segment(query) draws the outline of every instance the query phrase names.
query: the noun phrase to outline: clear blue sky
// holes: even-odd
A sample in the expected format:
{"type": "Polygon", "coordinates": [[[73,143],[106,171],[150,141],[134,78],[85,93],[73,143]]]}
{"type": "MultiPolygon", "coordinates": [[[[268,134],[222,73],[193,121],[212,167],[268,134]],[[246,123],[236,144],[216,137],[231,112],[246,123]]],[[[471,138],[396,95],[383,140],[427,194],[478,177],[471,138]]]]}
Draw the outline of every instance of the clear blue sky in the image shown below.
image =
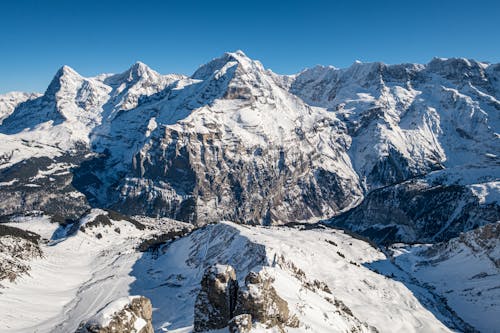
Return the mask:
{"type": "Polygon", "coordinates": [[[86,76],[104,72],[121,72],[139,59],[161,73],[179,73],[190,74],[200,65],[225,52],[241,49],[251,57],[262,61],[265,66],[278,73],[288,74],[319,64],[347,67],[358,59],[362,61],[382,61],[386,63],[415,62],[426,63],[433,57],[467,57],[490,62],[500,62],[500,0],[461,0],[335,1],[295,0],[281,1],[208,1],[176,0],[172,1],[40,0],[0,0],[0,93],[15,90],[43,92],[57,69],[65,63],[86,76]]]}

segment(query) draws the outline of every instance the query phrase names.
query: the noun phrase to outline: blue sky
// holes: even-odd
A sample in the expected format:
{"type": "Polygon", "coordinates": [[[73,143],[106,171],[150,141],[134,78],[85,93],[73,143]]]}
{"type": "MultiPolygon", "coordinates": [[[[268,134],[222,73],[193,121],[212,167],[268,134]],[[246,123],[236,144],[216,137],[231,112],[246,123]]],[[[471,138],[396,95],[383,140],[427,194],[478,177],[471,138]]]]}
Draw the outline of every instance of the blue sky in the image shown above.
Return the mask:
{"type": "Polygon", "coordinates": [[[288,74],[319,64],[347,67],[355,61],[382,61],[386,63],[415,62],[426,63],[433,57],[466,57],[493,62],[500,62],[500,1],[492,0],[352,1],[259,1],[194,1],[188,0],[166,1],[138,1],[2,0],[0,6],[0,93],[14,90],[43,92],[58,68],[66,64],[86,76],[104,72],[122,72],[139,59],[159,72],[191,74],[198,66],[227,51],[243,50],[249,57],[263,61],[264,66],[278,73],[288,74]]]}

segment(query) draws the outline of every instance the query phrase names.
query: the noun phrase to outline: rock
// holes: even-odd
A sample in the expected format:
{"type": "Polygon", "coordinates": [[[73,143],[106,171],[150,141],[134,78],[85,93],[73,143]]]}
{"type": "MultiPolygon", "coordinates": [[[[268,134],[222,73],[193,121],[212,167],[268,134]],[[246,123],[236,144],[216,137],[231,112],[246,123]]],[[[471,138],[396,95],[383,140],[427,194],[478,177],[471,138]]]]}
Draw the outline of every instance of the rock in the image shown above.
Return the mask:
{"type": "Polygon", "coordinates": [[[233,317],[229,322],[229,332],[232,333],[249,333],[252,327],[252,316],[249,314],[243,314],[233,317]]]}
{"type": "Polygon", "coordinates": [[[29,261],[33,259],[43,257],[43,253],[39,245],[40,240],[40,236],[37,234],[17,228],[0,224],[0,282],[3,280],[7,280],[13,282],[20,276],[29,272],[30,268],[29,261]]]}
{"type": "Polygon", "coordinates": [[[500,219],[500,206],[494,203],[481,205],[480,200],[469,187],[461,185],[444,185],[434,184],[424,179],[417,179],[375,190],[369,193],[361,204],[350,210],[333,218],[328,222],[333,225],[353,231],[381,244],[423,242],[434,243],[448,240],[459,236],[461,232],[472,230],[478,227],[496,222],[500,219]]]}
{"type": "Polygon", "coordinates": [[[209,267],[206,271],[201,282],[201,289],[195,302],[194,325],[194,332],[201,332],[229,327],[230,332],[249,332],[252,326],[252,320],[256,321],[269,328],[276,327],[282,331],[284,326],[298,327],[298,319],[290,314],[287,302],[280,297],[272,285],[274,280],[262,272],[258,273],[250,272],[245,279],[245,289],[239,289],[234,268],[228,265],[215,265],[209,267]]]}
{"type": "Polygon", "coordinates": [[[216,265],[208,267],[201,281],[201,289],[198,295],[195,303],[194,322],[194,332],[202,332],[214,329],[220,329],[228,326],[228,323],[233,316],[236,300],[238,285],[234,268],[228,265],[216,265]]]}
{"type": "Polygon", "coordinates": [[[81,323],[76,333],[138,333],[154,333],[152,322],[152,307],[151,302],[148,298],[141,296],[122,297],[112,302],[102,309],[93,317],[87,321],[81,323]]]}
{"type": "Polygon", "coordinates": [[[280,297],[272,285],[274,280],[270,277],[261,272],[260,273],[250,272],[245,279],[245,284],[246,288],[239,290],[236,309],[236,314],[251,314],[253,319],[268,327],[282,327],[284,326],[297,327],[299,323],[296,317],[290,315],[287,302],[280,297]]]}

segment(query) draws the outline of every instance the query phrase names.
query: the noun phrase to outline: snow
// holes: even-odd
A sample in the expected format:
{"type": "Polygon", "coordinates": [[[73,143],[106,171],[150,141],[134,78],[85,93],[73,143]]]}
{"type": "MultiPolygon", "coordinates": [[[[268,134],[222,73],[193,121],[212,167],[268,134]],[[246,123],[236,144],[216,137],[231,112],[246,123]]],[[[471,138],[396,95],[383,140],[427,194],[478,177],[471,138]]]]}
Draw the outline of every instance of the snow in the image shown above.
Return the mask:
{"type": "MultiPolygon", "coordinates": [[[[372,262],[386,260],[385,255],[368,244],[335,230],[301,230],[289,228],[247,227],[228,222],[207,226],[159,250],[158,255],[139,253],[134,250],[140,239],[153,231],[149,229],[140,232],[126,222],[120,222],[121,234],[112,231],[114,227],[98,227],[42,246],[44,258],[31,261],[30,276],[23,276],[14,284],[7,284],[0,299],[1,324],[5,332],[64,332],[73,331],[81,321],[91,318],[101,309],[106,309],[93,320],[105,321],[133,295],[143,295],[150,298],[153,304],[153,326],[159,331],[167,329],[174,332],[190,331],[192,326],[194,302],[205,268],[216,262],[222,270],[226,264],[233,265],[241,285],[248,271],[263,271],[276,280],[273,284],[279,295],[288,302],[291,312],[299,317],[301,325],[298,329],[288,328],[288,332],[328,332],[348,329],[363,322],[376,327],[382,332],[395,332],[450,331],[427,310],[403,284],[376,273],[365,266],[372,262]],[[304,288],[304,282],[316,280],[324,282],[332,293],[304,288]],[[355,317],[340,312],[326,297],[344,302],[355,317]],[[304,272],[305,277],[299,279],[291,268],[291,263],[304,272]],[[102,233],[103,239],[96,239],[96,233],[102,233]]],[[[21,219],[11,224],[41,233],[46,238],[57,226],[48,222],[46,217],[21,219]]],[[[256,326],[254,332],[272,332],[256,326]]],[[[93,210],[92,216],[102,212],[93,210]]]]}
{"type": "MultiPolygon", "coordinates": [[[[66,65],[59,70],[44,95],[24,103],[7,117],[0,129],[0,169],[7,168],[25,159],[44,156],[56,158],[74,150],[78,144],[95,153],[110,152],[109,166],[99,180],[106,184],[118,183],[117,174],[130,173],[138,155],[146,160],[159,153],[150,150],[158,140],[169,140],[174,132],[193,138],[200,134],[213,134],[226,153],[248,161],[253,156],[234,153],[262,149],[279,149],[294,157],[300,154],[315,155],[312,167],[334,173],[346,188],[352,189],[348,200],[338,209],[323,206],[321,219],[336,214],[360,203],[365,192],[388,184],[373,178],[374,169],[384,160],[400,159],[395,167],[404,169],[406,178],[426,174],[437,168],[446,168],[445,174],[450,178],[457,169],[463,177],[473,177],[480,168],[490,168],[490,175],[498,174],[499,136],[498,100],[485,78],[496,75],[493,66],[465,59],[435,59],[426,65],[411,64],[391,65],[357,62],[348,68],[340,69],[330,66],[318,66],[291,76],[282,76],[265,69],[260,62],[250,59],[240,50],[213,60],[202,66],[190,77],[172,74],[163,76],[139,61],[121,74],[106,74],[85,78],[66,65]],[[461,72],[467,73],[468,81],[461,82],[461,72]]],[[[488,187],[488,198],[494,198],[498,189],[488,187]]],[[[121,183],[123,192],[126,196],[131,184],[121,183]]],[[[138,180],[152,191],[164,191],[138,180]]],[[[479,179],[465,184],[483,184],[484,180],[479,179]]],[[[13,95],[15,101],[25,98],[13,95]]]]}
{"type": "Polygon", "coordinates": [[[29,100],[37,98],[41,96],[41,94],[35,93],[13,92],[8,93],[0,95],[0,126],[3,120],[9,116],[15,109],[19,104],[29,100]]]}
{"type": "MultiPolygon", "coordinates": [[[[134,279],[128,275],[134,262],[141,254],[134,251],[134,246],[144,234],[128,223],[120,223],[121,234],[114,233],[113,229],[97,230],[90,235],[79,232],[75,236],[66,238],[62,241],[53,242],[42,246],[44,258],[31,261],[30,276],[23,276],[17,280],[15,284],[7,284],[0,301],[0,324],[5,332],[25,332],[29,331],[46,332],[63,332],[74,331],[80,322],[87,319],[93,314],[88,312],[96,311],[120,296],[128,296],[128,286],[134,279]],[[104,235],[101,241],[94,236],[98,231],[104,235]]],[[[13,226],[24,228],[41,234],[45,238],[51,239],[58,224],[48,222],[46,218],[13,222],[13,226]]]]}
{"type": "Polygon", "coordinates": [[[138,332],[142,329],[147,325],[147,322],[143,319],[138,317],[134,323],[134,327],[137,332],[138,332]]]}
{"type": "Polygon", "coordinates": [[[491,182],[480,184],[473,184],[469,186],[472,191],[479,199],[479,204],[483,204],[500,203],[500,181],[491,182]]]}

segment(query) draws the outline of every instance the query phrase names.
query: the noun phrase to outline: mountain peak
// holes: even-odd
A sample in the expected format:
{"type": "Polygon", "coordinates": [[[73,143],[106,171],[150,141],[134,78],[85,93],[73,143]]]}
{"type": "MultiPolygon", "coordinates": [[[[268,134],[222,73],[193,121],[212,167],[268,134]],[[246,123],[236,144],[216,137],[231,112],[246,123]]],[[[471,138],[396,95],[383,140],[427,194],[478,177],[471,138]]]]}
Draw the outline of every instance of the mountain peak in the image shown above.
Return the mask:
{"type": "Polygon", "coordinates": [[[141,61],[137,61],[126,71],[122,74],[123,76],[127,78],[128,81],[135,81],[142,77],[147,76],[154,76],[158,75],[159,77],[159,73],[158,73],[142,62],[141,61]]]}
{"type": "Polygon", "coordinates": [[[221,57],[214,59],[206,64],[199,67],[192,76],[193,79],[199,79],[203,80],[209,77],[224,67],[229,63],[234,63],[238,65],[238,67],[242,68],[246,71],[263,70],[263,66],[259,61],[253,60],[246,55],[243,51],[239,50],[233,52],[228,52],[224,53],[221,57]]]}
{"type": "Polygon", "coordinates": [[[76,76],[80,77],[80,74],[74,70],[74,69],[67,65],[63,65],[63,66],[59,68],[59,69],[56,73],[55,78],[59,78],[63,76],[76,76]]]}
{"type": "Polygon", "coordinates": [[[105,77],[102,81],[106,84],[113,85],[118,85],[124,82],[135,82],[139,80],[144,77],[160,77],[160,74],[155,71],[141,61],[136,61],[133,65],[123,72],[118,74],[113,74],[105,77]]]}
{"type": "Polygon", "coordinates": [[[234,58],[235,60],[242,59],[246,59],[250,60],[250,58],[241,50],[237,50],[233,52],[225,52],[224,55],[226,57],[234,58]]]}
{"type": "Polygon", "coordinates": [[[63,78],[69,80],[76,80],[81,78],[81,75],[72,68],[70,66],[64,65],[60,68],[59,68],[51,82],[48,87],[45,93],[46,96],[53,95],[61,88],[61,82],[63,78]]]}
{"type": "Polygon", "coordinates": [[[153,72],[153,70],[148,66],[142,62],[141,61],[137,61],[129,68],[128,72],[136,74],[139,76],[141,76],[146,73],[149,72],[153,72]]]}

